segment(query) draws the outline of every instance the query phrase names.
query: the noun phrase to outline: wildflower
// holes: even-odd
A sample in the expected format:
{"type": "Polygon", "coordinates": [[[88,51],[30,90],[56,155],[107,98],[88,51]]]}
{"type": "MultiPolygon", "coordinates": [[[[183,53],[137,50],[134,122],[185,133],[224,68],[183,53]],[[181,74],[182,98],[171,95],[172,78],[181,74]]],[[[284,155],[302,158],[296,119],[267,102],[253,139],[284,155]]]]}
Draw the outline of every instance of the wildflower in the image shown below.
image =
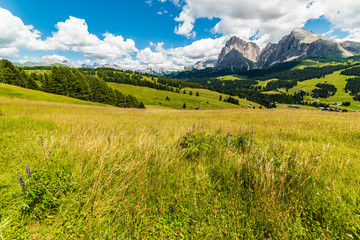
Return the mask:
{"type": "Polygon", "coordinates": [[[41,135],[39,138],[43,147],[44,151],[45,150],[44,139],[41,135]]]}
{"type": "Polygon", "coordinates": [[[330,191],[331,189],[327,186],[326,185],[326,189],[330,191]]]}
{"type": "Polygon", "coordinates": [[[321,194],[317,193],[315,193],[319,196],[321,194]]]}
{"type": "Polygon", "coordinates": [[[31,176],[31,172],[28,166],[26,164],[26,170],[28,178],[29,178],[33,177],[31,176]]]}
{"type": "Polygon", "coordinates": [[[50,156],[52,153],[52,151],[50,149],[49,152],[50,156]]]}
{"type": "Polygon", "coordinates": [[[194,131],[196,129],[196,125],[194,123],[193,128],[194,131]]]}
{"type": "Polygon", "coordinates": [[[346,235],[352,239],[354,239],[354,237],[350,234],[347,233],[346,235]]]}
{"type": "Polygon", "coordinates": [[[230,132],[228,132],[227,137],[231,136],[230,135],[230,132]]]}
{"type": "Polygon", "coordinates": [[[26,186],[22,177],[18,174],[17,175],[18,179],[22,188],[25,190],[26,188],[26,186]]]}

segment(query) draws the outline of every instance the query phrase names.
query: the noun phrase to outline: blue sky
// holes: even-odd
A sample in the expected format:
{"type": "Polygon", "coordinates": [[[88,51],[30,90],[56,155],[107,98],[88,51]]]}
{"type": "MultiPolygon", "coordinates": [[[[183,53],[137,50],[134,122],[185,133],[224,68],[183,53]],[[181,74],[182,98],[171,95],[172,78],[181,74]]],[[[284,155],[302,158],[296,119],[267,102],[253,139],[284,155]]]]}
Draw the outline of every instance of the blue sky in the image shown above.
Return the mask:
{"type": "Polygon", "coordinates": [[[53,1],[35,0],[31,1],[13,0],[0,0],[0,8],[4,11],[0,12],[0,57],[23,62],[29,60],[40,61],[43,56],[54,55],[69,59],[76,64],[100,62],[115,63],[124,68],[162,67],[175,70],[208,58],[215,58],[227,39],[232,35],[236,35],[246,40],[253,39],[262,47],[269,41],[276,42],[295,27],[301,27],[330,38],[342,39],[349,38],[355,41],[360,36],[358,11],[360,4],[353,0],[343,0],[341,8],[335,0],[316,0],[312,1],[294,0],[260,0],[256,2],[252,0],[225,0],[221,1],[209,0],[124,0],[120,1],[108,0],[97,1],[89,0],[64,0],[59,3],[53,1]]]}

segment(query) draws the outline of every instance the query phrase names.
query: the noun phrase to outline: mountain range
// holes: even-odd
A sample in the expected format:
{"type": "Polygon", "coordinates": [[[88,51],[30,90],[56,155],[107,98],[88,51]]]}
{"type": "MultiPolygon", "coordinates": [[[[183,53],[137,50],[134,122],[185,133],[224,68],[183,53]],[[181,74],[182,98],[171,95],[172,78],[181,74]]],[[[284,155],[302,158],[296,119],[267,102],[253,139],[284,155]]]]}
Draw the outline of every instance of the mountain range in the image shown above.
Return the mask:
{"type": "Polygon", "coordinates": [[[350,57],[360,52],[360,43],[351,41],[339,42],[321,36],[309,31],[299,28],[295,28],[290,34],[285,36],[277,43],[268,43],[262,51],[255,42],[248,42],[234,36],[227,41],[226,44],[220,53],[217,60],[209,60],[197,63],[193,68],[200,70],[205,68],[204,66],[220,70],[229,70],[234,72],[254,69],[258,69],[271,66],[278,63],[286,62],[301,58],[337,57],[350,57]],[[215,63],[214,66],[204,64],[210,61],[210,62],[215,63]]]}

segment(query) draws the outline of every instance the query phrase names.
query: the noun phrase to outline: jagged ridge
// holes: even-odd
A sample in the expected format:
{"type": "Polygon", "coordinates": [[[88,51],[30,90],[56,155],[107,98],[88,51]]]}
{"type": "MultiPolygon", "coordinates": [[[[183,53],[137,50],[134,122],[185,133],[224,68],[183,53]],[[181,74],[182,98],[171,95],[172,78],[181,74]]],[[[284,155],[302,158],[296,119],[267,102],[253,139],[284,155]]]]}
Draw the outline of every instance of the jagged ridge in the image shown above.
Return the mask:
{"type": "Polygon", "coordinates": [[[270,43],[261,51],[257,44],[252,42],[247,42],[235,36],[228,40],[218,57],[218,61],[215,68],[219,70],[228,70],[232,71],[247,70],[255,68],[261,68],[284,62],[291,61],[300,58],[305,58],[337,56],[348,57],[360,52],[360,43],[348,41],[344,42],[339,42],[325,38],[314,33],[300,28],[295,28],[290,34],[285,36],[276,44],[270,43]]]}

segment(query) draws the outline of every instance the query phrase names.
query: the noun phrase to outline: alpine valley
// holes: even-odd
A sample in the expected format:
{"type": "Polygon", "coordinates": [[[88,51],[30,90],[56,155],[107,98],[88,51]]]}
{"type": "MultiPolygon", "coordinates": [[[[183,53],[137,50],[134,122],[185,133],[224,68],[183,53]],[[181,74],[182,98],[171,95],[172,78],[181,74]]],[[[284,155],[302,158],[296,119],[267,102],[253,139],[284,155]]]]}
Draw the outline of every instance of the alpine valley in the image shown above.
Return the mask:
{"type": "Polygon", "coordinates": [[[327,0],[293,0],[279,1],[227,0],[217,1],[203,0],[103,1],[99,3],[81,0],[58,3],[54,1],[8,1],[0,6],[0,239],[265,239],[360,239],[360,42],[331,40],[301,28],[296,28],[276,43],[256,44],[260,40],[250,36],[257,30],[260,36],[281,36],[296,26],[312,27],[317,22],[340,23],[360,34],[358,14],[360,7],[358,0],[338,2],[327,0]],[[50,17],[61,19],[68,13],[92,18],[88,20],[72,17],[55,25],[50,17]],[[214,31],[244,32],[250,23],[247,41],[228,33],[214,31]],[[309,19],[316,10],[326,11],[321,19],[309,19]],[[24,22],[4,8],[13,6],[12,11],[22,15],[24,22]],[[302,12],[306,13],[307,24],[302,24],[302,12]],[[299,22],[281,23],[285,18],[299,22]],[[338,21],[331,19],[348,14],[338,21]]]}

